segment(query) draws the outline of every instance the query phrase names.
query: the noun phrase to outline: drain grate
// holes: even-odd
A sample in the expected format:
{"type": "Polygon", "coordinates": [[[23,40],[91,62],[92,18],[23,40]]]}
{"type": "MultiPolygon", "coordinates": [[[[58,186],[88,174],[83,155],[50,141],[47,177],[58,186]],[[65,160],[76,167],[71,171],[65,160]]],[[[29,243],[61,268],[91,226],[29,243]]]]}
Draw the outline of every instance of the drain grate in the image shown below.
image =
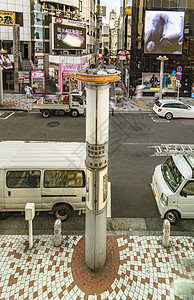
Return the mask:
{"type": "Polygon", "coordinates": [[[60,125],[60,122],[50,122],[46,125],[49,127],[56,127],[60,125]]]}

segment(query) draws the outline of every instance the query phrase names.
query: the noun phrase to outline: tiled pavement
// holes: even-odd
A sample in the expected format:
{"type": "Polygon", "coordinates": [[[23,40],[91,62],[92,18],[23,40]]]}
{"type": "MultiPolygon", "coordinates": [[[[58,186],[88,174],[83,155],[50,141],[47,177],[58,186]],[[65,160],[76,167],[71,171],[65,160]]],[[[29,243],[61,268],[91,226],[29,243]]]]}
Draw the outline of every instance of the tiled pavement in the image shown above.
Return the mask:
{"type": "Polygon", "coordinates": [[[44,235],[34,236],[34,246],[30,251],[28,248],[28,235],[0,235],[0,299],[20,299],[97,299],[130,299],[135,300],[146,299],[165,300],[163,299],[178,300],[182,299],[189,300],[194,300],[194,250],[193,245],[194,239],[191,237],[182,237],[178,236],[170,238],[170,247],[166,250],[162,245],[161,240],[161,236],[107,236],[107,257],[106,264],[103,269],[97,272],[91,272],[87,267],[84,260],[84,245],[85,241],[84,236],[63,236],[61,247],[54,247],[53,236],[44,235]]]}

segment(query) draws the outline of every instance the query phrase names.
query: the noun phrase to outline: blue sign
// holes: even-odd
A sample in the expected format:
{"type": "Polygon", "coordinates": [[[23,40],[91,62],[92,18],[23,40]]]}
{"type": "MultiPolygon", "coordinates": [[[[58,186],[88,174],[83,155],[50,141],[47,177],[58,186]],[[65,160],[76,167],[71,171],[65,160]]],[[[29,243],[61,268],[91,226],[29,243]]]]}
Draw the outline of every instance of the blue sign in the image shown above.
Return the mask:
{"type": "Polygon", "coordinates": [[[180,76],[182,75],[177,75],[176,78],[179,82],[180,81],[182,77],[180,76]]]}
{"type": "Polygon", "coordinates": [[[180,66],[177,67],[177,72],[182,72],[182,67],[180,66]]]}
{"type": "Polygon", "coordinates": [[[176,75],[176,71],[174,69],[172,72],[172,76],[175,77],[176,75]]]}

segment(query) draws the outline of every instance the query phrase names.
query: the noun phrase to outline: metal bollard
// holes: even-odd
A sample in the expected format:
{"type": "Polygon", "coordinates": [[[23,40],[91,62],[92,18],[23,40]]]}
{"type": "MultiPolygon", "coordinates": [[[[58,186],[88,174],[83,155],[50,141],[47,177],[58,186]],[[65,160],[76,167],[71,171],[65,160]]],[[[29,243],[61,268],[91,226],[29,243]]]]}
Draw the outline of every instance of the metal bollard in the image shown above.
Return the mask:
{"type": "Polygon", "coordinates": [[[61,220],[59,219],[57,219],[54,224],[54,246],[58,247],[59,246],[61,245],[61,239],[62,241],[61,234],[61,220]]]}
{"type": "Polygon", "coordinates": [[[165,248],[168,248],[169,247],[170,233],[170,223],[166,218],[163,223],[163,232],[162,243],[165,248]]]}

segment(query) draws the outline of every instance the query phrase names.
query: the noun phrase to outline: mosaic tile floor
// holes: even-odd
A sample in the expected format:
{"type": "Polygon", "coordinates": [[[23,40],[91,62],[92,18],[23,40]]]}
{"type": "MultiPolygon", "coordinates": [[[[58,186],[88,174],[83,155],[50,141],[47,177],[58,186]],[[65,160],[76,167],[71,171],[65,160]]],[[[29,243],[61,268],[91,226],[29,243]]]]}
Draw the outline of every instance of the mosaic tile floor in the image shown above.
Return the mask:
{"type": "Polygon", "coordinates": [[[87,267],[84,260],[85,240],[84,236],[63,236],[63,240],[60,247],[54,247],[53,236],[34,236],[34,246],[30,251],[28,248],[28,236],[12,236],[0,235],[0,299],[20,299],[89,299],[133,299],[131,300],[151,299],[162,300],[166,299],[185,300],[194,300],[194,249],[193,245],[194,239],[190,237],[171,237],[169,249],[165,249],[161,243],[161,237],[149,236],[107,236],[107,258],[105,267],[101,270],[97,272],[91,272],[87,267]]]}

